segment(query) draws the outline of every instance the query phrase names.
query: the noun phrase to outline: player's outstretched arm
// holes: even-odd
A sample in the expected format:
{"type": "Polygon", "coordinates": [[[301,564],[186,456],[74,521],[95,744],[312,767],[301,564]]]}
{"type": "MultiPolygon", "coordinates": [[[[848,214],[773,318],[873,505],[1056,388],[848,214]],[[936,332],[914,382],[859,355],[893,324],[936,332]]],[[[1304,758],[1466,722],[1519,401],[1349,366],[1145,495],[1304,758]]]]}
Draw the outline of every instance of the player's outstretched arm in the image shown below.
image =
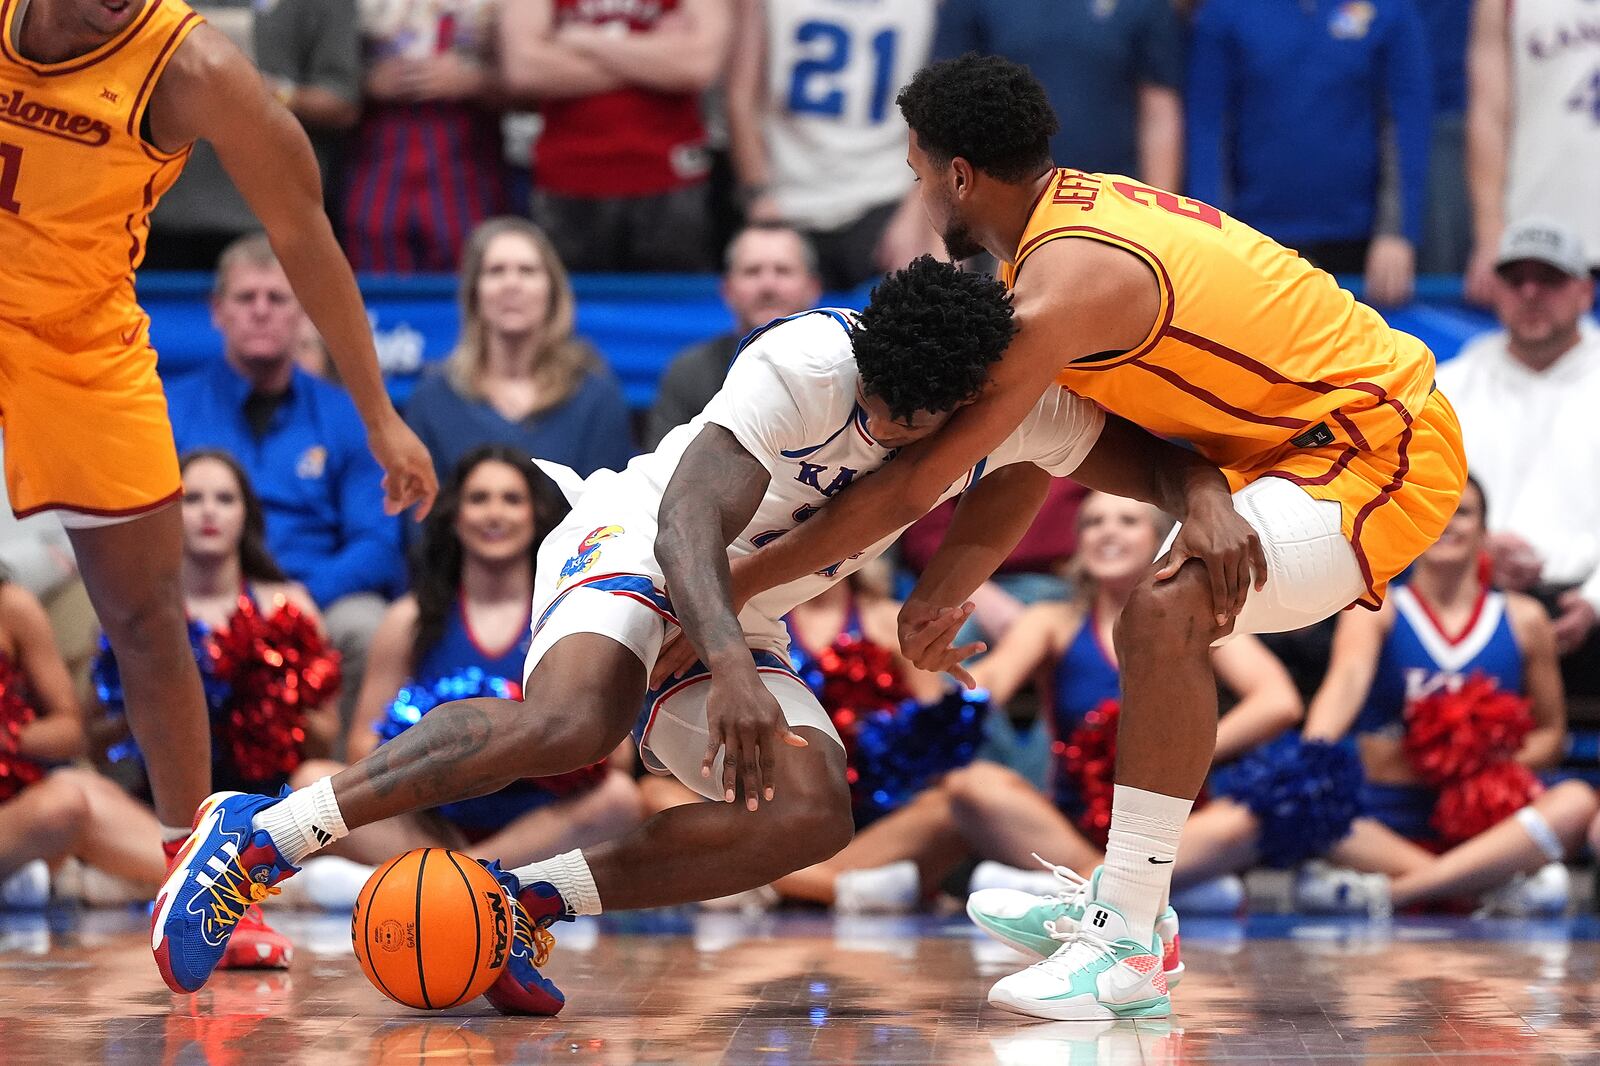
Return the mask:
{"type": "Polygon", "coordinates": [[[1021,424],[1065,362],[1098,352],[1136,348],[1151,331],[1160,298],[1151,272],[1134,256],[1100,242],[1065,239],[1047,243],[1032,255],[1012,295],[1018,331],[1002,359],[991,369],[990,384],[976,401],[957,412],[937,433],[904,449],[879,470],[852,483],[814,517],[735,566],[736,602],[826,567],[863,549],[928,513],[948,487],[998,447],[1021,424]]]}
{"type": "Polygon", "coordinates": [[[396,413],[383,382],[365,309],[354,277],[323,210],[320,177],[311,147],[298,121],[271,96],[257,71],[222,33],[203,25],[181,45],[157,86],[150,106],[151,128],[160,148],[174,149],[201,137],[212,143],[223,166],[263,226],[300,301],[323,338],[365,424],[372,452],[385,470],[386,507],[393,513],[415,503],[424,515],[438,490],[434,470],[425,448],[396,413]]]}
{"type": "Polygon", "coordinates": [[[732,603],[727,547],[751,521],[771,481],[767,469],[723,426],[709,422],[686,450],[666,488],[659,514],[656,552],[680,626],[712,674],[707,706],[709,740],[701,774],[709,779],[718,751],[724,750],[723,795],[731,803],[742,790],[749,810],[757,809],[761,797],[773,800],[777,742],[805,747],[806,741],[790,731],[780,706],[760,680],[732,603]]]}
{"type": "Polygon", "coordinates": [[[1049,490],[1050,475],[1033,463],[1013,463],[990,472],[964,494],[946,534],[899,613],[899,636],[902,654],[921,670],[948,673],[969,688],[977,687],[973,677],[959,664],[987,648],[981,641],[954,647],[951,643],[975,607],[967,598],[1005,561],[1030,527],[1049,490]]]}

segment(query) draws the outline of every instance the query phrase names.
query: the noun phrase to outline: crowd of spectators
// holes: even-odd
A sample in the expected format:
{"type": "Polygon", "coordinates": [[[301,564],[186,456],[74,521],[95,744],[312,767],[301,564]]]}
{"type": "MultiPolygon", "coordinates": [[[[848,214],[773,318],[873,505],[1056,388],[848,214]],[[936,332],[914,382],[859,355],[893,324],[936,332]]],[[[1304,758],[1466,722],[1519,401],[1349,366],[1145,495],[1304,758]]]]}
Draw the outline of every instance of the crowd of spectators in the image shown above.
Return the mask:
{"type": "MultiPolygon", "coordinates": [[[[785,222],[810,238],[825,289],[848,289],[933,247],[933,236],[913,202],[894,92],[928,59],[988,51],[1031,66],[1064,120],[1051,146],[1059,164],[1124,174],[1216,204],[1338,273],[1366,275],[1368,297],[1380,305],[1405,302],[1417,273],[1466,273],[1472,298],[1490,304],[1493,263],[1503,229],[1530,216],[1553,216],[1575,227],[1592,256],[1600,257],[1600,212],[1580,177],[1600,164],[1600,89],[1593,78],[1593,13],[1585,0],[1516,5],[1500,0],[1314,0],[1265,8],[1238,0],[1068,0],[1046,3],[987,0],[673,0],[602,3],[579,0],[207,0],[197,6],[253,53],[277,96],[307,125],[324,172],[328,203],[354,265],[369,272],[453,271],[476,224],[506,212],[536,220],[573,272],[713,270],[738,222],[785,222]]],[[[247,209],[202,146],[157,212],[147,266],[209,269],[226,241],[255,227],[247,209]]]]}
{"type": "MultiPolygon", "coordinates": [[[[1052,147],[1058,164],[1121,173],[1216,204],[1336,273],[1364,276],[1366,299],[1383,307],[1409,301],[1417,273],[1455,273],[1500,322],[1438,373],[1464,425],[1485,562],[1477,585],[1442,561],[1434,589],[1517,594],[1518,640],[1530,662],[1547,651],[1561,682],[1537,676],[1539,734],[1530,769],[1558,769],[1569,717],[1600,725],[1600,490],[1600,334],[1592,322],[1600,213],[1587,176],[1600,172],[1600,13],[1589,0],[1319,0],[1267,5],[1235,0],[428,0],[217,0],[197,6],[253,53],[273,93],[306,127],[322,168],[327,203],[353,265],[367,273],[456,273],[460,332],[451,353],[423,374],[404,409],[450,491],[428,526],[388,514],[360,421],[255,221],[203,145],[156,214],[147,267],[212,271],[217,360],[167,387],[185,483],[185,589],[192,618],[213,631],[228,627],[240,601],[293,604],[342,657],[342,686],[302,740],[303,759],[358,757],[375,745],[396,693],[470,667],[510,673],[544,514],[530,454],[578,470],[616,469],[694,417],[721,386],[743,336],[938,247],[914,194],[894,92],[926,61],[980,50],[1029,64],[1063,120],[1052,147]],[[706,272],[718,267],[730,324],[663,366],[651,409],[632,412],[604,355],[581,335],[570,272],[706,272]],[[472,524],[497,505],[509,526],[503,543],[472,524]],[[536,137],[511,136],[533,114],[536,137]]],[[[877,834],[776,892],[818,902],[916,900],[966,859],[987,861],[989,883],[1028,886],[1026,852],[1052,842],[1055,860],[1084,869],[1098,847],[1051,776],[1064,738],[1117,691],[1111,630],[1126,577],[1092,551],[1107,536],[1159,541],[1160,516],[1060,481],[1013,557],[978,595],[973,631],[997,649],[975,668],[993,691],[981,762],[948,775],[877,834]],[[906,840],[951,844],[900,853],[906,840]]],[[[0,507],[0,655],[29,675],[41,714],[18,750],[45,763],[116,750],[88,680],[97,630],[64,535],[48,515],[18,522],[0,507]]],[[[1218,673],[1238,698],[1217,743],[1224,762],[1296,729],[1311,705],[1310,735],[1373,734],[1348,677],[1377,669],[1394,611],[1366,630],[1351,622],[1218,651],[1218,673]]],[[[1364,830],[1337,860],[1356,871],[1308,882],[1303,894],[1407,902],[1489,892],[1573,853],[1597,807],[1593,794],[1560,785],[1544,816],[1560,846],[1440,857],[1364,830]]],[[[34,856],[7,843],[70,824],[49,859],[107,853],[98,876],[138,886],[160,875],[107,838],[154,828],[153,817],[90,773],[70,770],[0,806],[0,878],[34,856]]],[[[466,826],[533,850],[626,827],[659,801],[631,785],[625,752],[558,803],[512,801],[504,823],[466,826]]],[[[1262,828],[1222,797],[1203,813],[1179,883],[1239,903],[1231,877],[1261,858],[1262,828]]],[[[795,615],[812,646],[893,635],[888,592],[855,590],[795,615]]],[[[391,843],[458,843],[464,823],[431,818],[353,838],[348,858],[375,862],[391,843]]],[[[952,503],[914,526],[900,548],[901,573],[915,574],[948,525],[952,503]]],[[[904,686],[928,707],[941,706],[941,684],[902,665],[904,686]]],[[[1536,907],[1549,877],[1516,898],[1536,907]]]]}

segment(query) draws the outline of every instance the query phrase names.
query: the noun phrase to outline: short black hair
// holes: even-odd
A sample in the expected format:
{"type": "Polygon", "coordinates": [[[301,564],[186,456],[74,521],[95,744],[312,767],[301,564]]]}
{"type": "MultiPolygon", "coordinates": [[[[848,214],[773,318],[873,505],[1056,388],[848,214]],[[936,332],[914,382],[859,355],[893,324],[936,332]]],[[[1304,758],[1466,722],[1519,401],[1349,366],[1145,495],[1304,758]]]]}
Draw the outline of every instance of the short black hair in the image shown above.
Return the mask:
{"type": "Polygon", "coordinates": [[[957,58],[934,63],[920,70],[898,95],[896,100],[910,128],[916,132],[921,148],[943,164],[958,156],[1000,181],[1018,183],[1037,176],[1052,165],[1049,139],[1061,128],[1043,87],[1028,68],[999,57],[969,53],[957,58]]]}
{"type": "Polygon", "coordinates": [[[989,367],[1001,357],[1016,331],[1009,294],[1003,285],[986,275],[962,272],[953,265],[924,255],[885,277],[875,288],[852,333],[852,344],[864,392],[883,400],[895,420],[907,421],[916,411],[949,412],[976,397],[987,381],[989,367]]]}

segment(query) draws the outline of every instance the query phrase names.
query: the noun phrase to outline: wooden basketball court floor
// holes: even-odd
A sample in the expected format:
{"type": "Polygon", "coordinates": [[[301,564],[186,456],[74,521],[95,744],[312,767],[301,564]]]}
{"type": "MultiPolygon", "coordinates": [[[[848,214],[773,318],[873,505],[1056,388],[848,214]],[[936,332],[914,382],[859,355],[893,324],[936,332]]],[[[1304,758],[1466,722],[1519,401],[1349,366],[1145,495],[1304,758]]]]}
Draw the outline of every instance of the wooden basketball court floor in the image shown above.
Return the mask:
{"type": "Polygon", "coordinates": [[[569,1004],[559,1019],[502,1019],[481,1001],[453,1011],[426,1014],[389,1003],[362,978],[350,951],[347,919],[281,913],[273,916],[299,947],[289,973],[220,974],[197,996],[176,998],[161,984],[149,956],[146,918],[137,911],[0,915],[0,1064],[109,1064],[425,1063],[452,1066],[495,1063],[632,1064],[971,1064],[1274,1063],[1492,1064],[1600,1063],[1600,921],[1530,923],[1400,919],[1391,924],[1275,918],[1188,922],[1183,929],[1188,972],[1169,1022],[1031,1023],[985,1005],[988,984],[1021,964],[1020,957],[979,937],[962,918],[867,919],[785,914],[746,918],[679,911],[604,918],[565,928],[548,971],[564,986],[569,1004]]]}

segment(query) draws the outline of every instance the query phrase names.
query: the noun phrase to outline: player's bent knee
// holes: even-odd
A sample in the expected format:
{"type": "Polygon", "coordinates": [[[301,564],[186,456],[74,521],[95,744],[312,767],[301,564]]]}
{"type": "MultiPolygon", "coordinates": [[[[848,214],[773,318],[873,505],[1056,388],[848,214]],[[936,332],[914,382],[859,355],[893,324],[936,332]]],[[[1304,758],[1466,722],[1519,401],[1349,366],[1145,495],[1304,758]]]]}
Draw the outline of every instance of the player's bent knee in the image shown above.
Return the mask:
{"type": "Polygon", "coordinates": [[[187,619],[182,599],[175,589],[148,589],[144,595],[120,599],[104,605],[96,604],[97,616],[114,650],[125,654],[129,651],[139,652],[181,640],[185,654],[190,654],[187,644],[187,619]]]}
{"type": "Polygon", "coordinates": [[[522,703],[514,706],[506,717],[507,751],[513,762],[521,754],[543,766],[557,755],[559,762],[574,769],[596,763],[607,757],[626,734],[629,723],[618,718],[617,705],[602,694],[564,686],[558,691],[552,691],[550,686],[541,686],[526,693],[522,703]]]}
{"type": "Polygon", "coordinates": [[[813,748],[782,753],[780,758],[803,751],[810,755],[786,759],[788,765],[780,770],[779,795],[772,809],[778,823],[771,833],[775,844],[781,847],[785,865],[792,871],[826,861],[848,845],[854,833],[850,793],[845,776],[844,753],[838,744],[814,729],[802,729],[813,748]]]}
{"type": "Polygon", "coordinates": [[[808,804],[791,808],[779,817],[779,827],[774,834],[774,844],[780,846],[787,873],[826,861],[844,849],[853,838],[854,828],[847,794],[843,803],[830,803],[824,806],[808,804]]]}
{"type": "Polygon", "coordinates": [[[1169,581],[1157,583],[1148,577],[1135,589],[1115,626],[1115,641],[1118,648],[1126,652],[1138,649],[1174,648],[1187,645],[1207,647],[1212,639],[1211,594],[1203,567],[1189,562],[1169,581]]]}

